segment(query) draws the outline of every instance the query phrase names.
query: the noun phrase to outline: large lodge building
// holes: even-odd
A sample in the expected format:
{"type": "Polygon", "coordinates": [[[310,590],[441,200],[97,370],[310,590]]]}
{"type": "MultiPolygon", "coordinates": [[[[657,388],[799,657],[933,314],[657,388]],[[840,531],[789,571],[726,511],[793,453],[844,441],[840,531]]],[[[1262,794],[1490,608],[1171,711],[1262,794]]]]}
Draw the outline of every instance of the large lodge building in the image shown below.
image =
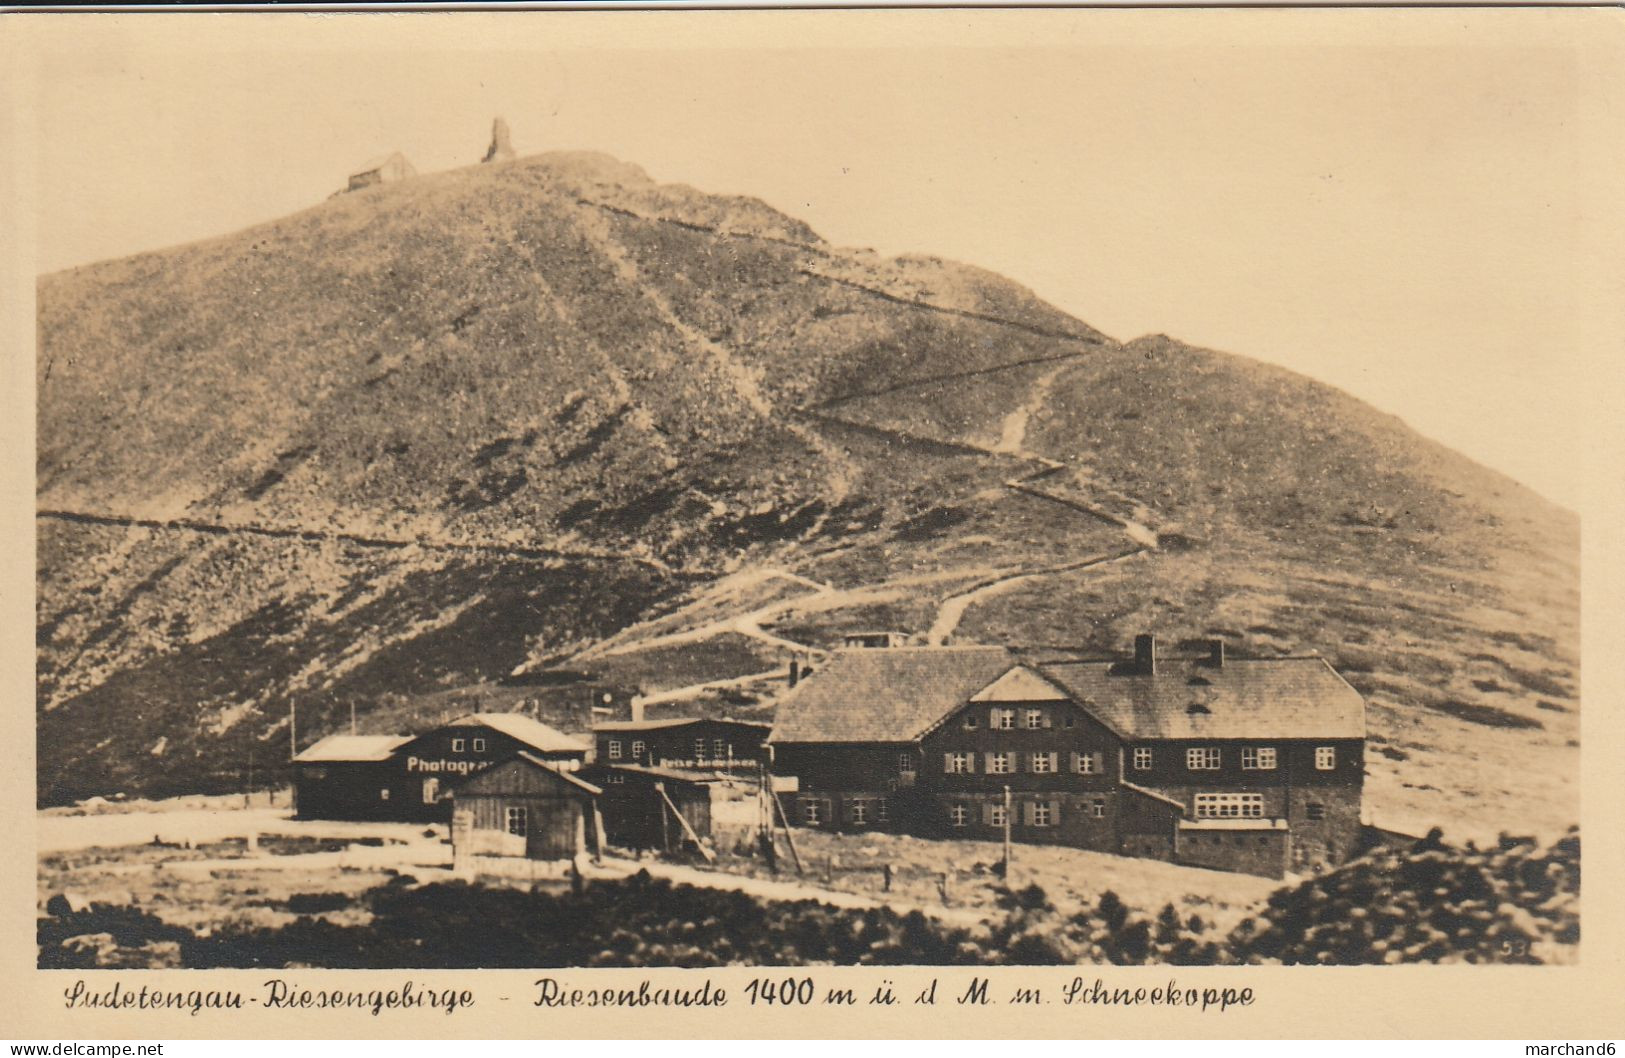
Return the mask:
{"type": "Polygon", "coordinates": [[[1217,640],[1198,658],[1158,659],[1153,637],[1139,636],[1132,659],[1024,661],[1002,647],[899,647],[843,650],[781,700],[770,741],[776,775],[794,777],[795,792],[782,795],[787,815],[800,825],[845,831],[883,830],[946,838],[997,839],[1008,825],[1015,841],[1057,844],[1273,876],[1337,863],[1353,854],[1359,841],[1365,728],[1361,696],[1321,658],[1229,659],[1217,640]]]}

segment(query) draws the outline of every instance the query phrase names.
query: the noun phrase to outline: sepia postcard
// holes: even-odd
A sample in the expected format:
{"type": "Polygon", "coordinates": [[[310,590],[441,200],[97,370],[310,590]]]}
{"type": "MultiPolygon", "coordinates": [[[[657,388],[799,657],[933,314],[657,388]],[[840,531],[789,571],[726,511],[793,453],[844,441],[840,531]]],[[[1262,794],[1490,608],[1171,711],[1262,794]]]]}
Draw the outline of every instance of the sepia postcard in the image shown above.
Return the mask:
{"type": "Polygon", "coordinates": [[[46,1037],[1412,1037],[1593,1038],[1620,1034],[1621,715],[1619,186],[1625,20],[1617,9],[947,9],[6,15],[0,22],[0,189],[8,391],[5,725],[18,762],[5,772],[7,981],[26,1033],[46,1037]]]}

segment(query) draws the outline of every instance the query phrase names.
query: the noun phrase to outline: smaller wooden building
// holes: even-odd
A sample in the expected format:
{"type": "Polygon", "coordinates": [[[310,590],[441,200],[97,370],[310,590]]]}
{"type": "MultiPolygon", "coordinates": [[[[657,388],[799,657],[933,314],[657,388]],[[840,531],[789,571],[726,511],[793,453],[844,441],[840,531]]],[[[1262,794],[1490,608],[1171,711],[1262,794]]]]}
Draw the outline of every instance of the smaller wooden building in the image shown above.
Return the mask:
{"type": "Polygon", "coordinates": [[[596,805],[602,788],[530,752],[520,752],[514,758],[476,773],[454,789],[451,833],[454,865],[469,868],[476,857],[516,857],[537,860],[570,860],[598,847],[596,805]]]}
{"type": "Polygon", "coordinates": [[[712,829],[712,792],[715,781],[663,768],[593,764],[577,773],[586,781],[603,790],[598,802],[607,843],[626,849],[668,851],[694,847],[698,842],[710,840],[712,829]]]}
{"type": "Polygon", "coordinates": [[[607,721],[594,726],[595,761],[601,764],[712,771],[719,770],[752,769],[767,759],[765,745],[772,726],[764,722],[683,717],[652,720],[607,721]]]}
{"type": "Polygon", "coordinates": [[[407,735],[330,735],[300,752],[293,760],[296,817],[301,819],[382,820],[394,819],[399,815],[398,806],[390,801],[397,774],[395,751],[412,740],[407,735]]]}

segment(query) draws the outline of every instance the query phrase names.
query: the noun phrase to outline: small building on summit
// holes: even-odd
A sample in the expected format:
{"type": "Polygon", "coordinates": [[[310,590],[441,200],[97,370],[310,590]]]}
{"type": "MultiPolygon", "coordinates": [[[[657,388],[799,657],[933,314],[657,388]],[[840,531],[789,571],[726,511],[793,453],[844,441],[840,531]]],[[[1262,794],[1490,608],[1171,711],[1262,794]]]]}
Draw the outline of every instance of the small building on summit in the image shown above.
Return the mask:
{"type": "Polygon", "coordinates": [[[758,721],[677,717],[652,720],[607,721],[594,725],[595,762],[602,764],[625,764],[659,768],[710,771],[754,768],[766,759],[765,743],[773,725],[758,721]]]}
{"type": "Polygon", "coordinates": [[[416,171],[404,155],[397,151],[370,160],[349,175],[345,191],[353,192],[377,185],[400,181],[416,175],[416,171]]]}
{"type": "Polygon", "coordinates": [[[567,772],[581,767],[590,751],[589,743],[518,713],[477,713],[465,715],[417,736],[329,736],[299,754],[294,760],[297,813],[302,818],[360,819],[411,822],[448,822],[451,817],[450,791],[459,781],[524,752],[567,772]]]}
{"type": "Polygon", "coordinates": [[[1198,657],[1158,659],[1154,638],[1140,636],[1132,658],[1027,660],[1002,647],[846,649],[781,699],[771,740],[775,775],[794,777],[795,794],[785,795],[787,816],[799,824],[844,830],[885,829],[931,836],[994,840],[1008,827],[1016,841],[1059,844],[1273,876],[1338,863],[1357,852],[1364,764],[1365,706],[1359,694],[1320,657],[1229,659],[1217,641],[1198,657]]]}

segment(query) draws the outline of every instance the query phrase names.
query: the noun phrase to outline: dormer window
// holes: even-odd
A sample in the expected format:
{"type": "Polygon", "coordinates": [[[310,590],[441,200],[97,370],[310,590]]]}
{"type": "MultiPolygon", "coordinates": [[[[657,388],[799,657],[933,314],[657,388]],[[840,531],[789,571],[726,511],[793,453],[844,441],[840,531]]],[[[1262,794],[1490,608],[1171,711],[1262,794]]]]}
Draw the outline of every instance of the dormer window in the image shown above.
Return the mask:
{"type": "Polygon", "coordinates": [[[1028,729],[1040,729],[1047,726],[1045,712],[1041,709],[1033,708],[1025,710],[1025,727],[1028,729]]]}
{"type": "Polygon", "coordinates": [[[1336,765],[1336,751],[1334,746],[1322,746],[1315,749],[1315,767],[1319,770],[1333,770],[1336,765]]]}

